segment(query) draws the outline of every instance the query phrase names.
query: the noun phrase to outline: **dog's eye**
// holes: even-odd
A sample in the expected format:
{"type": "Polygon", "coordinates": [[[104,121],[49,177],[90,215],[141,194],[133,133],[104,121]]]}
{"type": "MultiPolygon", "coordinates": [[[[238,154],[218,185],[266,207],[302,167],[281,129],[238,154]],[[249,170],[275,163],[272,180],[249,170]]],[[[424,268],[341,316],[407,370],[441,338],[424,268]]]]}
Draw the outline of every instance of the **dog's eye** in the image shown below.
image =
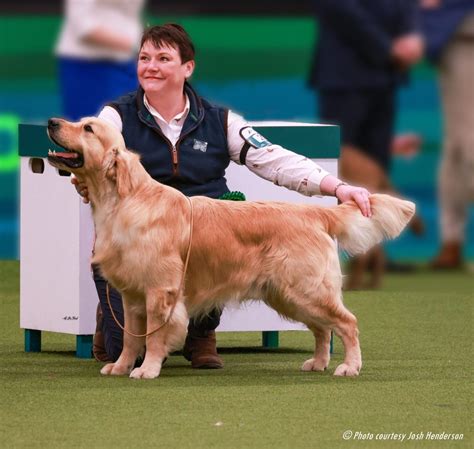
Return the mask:
{"type": "Polygon", "coordinates": [[[87,132],[93,133],[93,130],[91,126],[87,124],[84,126],[84,130],[87,132]]]}

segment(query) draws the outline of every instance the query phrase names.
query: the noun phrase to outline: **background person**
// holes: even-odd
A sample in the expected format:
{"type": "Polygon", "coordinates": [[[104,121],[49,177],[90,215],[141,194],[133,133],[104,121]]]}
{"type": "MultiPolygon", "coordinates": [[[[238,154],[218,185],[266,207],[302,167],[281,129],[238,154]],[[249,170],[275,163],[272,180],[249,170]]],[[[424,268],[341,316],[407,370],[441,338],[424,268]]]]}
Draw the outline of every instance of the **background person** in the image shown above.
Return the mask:
{"type": "MultiPolygon", "coordinates": [[[[363,188],[351,186],[330,175],[319,166],[310,160],[269,142],[253,130],[243,118],[229,110],[215,106],[198,96],[187,81],[194,71],[195,50],[190,38],[181,26],[174,24],[168,24],[161,26],[155,26],[145,31],[141,42],[137,72],[140,85],[138,90],[111,103],[102,110],[99,117],[108,121],[122,132],[127,147],[132,148],[140,154],[143,165],[150,175],[158,181],[176,188],[188,196],[203,195],[216,199],[228,191],[224,174],[230,161],[245,165],[258,176],[308,196],[323,194],[336,196],[342,202],[354,200],[365,216],[370,216],[369,192],[363,188]]],[[[224,365],[216,350],[215,330],[219,323],[221,311],[216,309],[202,320],[190,320],[183,354],[191,361],[194,368],[219,368],[224,365]]],[[[103,312],[94,341],[94,353],[98,359],[105,361],[116,361],[122,349],[122,332],[111,316],[106,298],[106,284],[95,267],[94,278],[103,312]]],[[[122,301],[119,293],[111,288],[110,298],[115,312],[123,321],[122,301]]],[[[87,185],[76,185],[78,190],[87,200],[87,185]]]]}
{"type": "Polygon", "coordinates": [[[146,0],[66,0],[64,4],[65,9],[64,18],[55,51],[58,58],[58,71],[63,113],[69,120],[77,120],[85,116],[95,115],[106,102],[137,88],[136,69],[136,56],[143,28],[140,17],[146,0]]]}
{"type": "MultiPolygon", "coordinates": [[[[319,26],[319,34],[310,77],[310,84],[318,90],[319,116],[322,121],[339,125],[341,129],[342,148],[339,168],[342,179],[367,187],[371,191],[387,191],[393,143],[395,153],[400,142],[393,142],[397,87],[406,80],[408,69],[420,59],[423,53],[423,41],[417,26],[417,4],[411,0],[367,0],[363,1],[345,0],[313,0],[313,6],[319,26]]],[[[361,288],[363,284],[362,276],[369,263],[365,255],[352,259],[352,268],[346,288],[361,288]]],[[[376,247],[371,256],[374,276],[369,286],[378,287],[385,264],[381,247],[376,247]]]]}
{"type": "Polygon", "coordinates": [[[464,244],[469,205],[474,201],[474,88],[474,4],[473,0],[420,0],[422,26],[426,41],[426,56],[439,67],[441,100],[444,114],[444,132],[442,160],[440,165],[438,193],[441,211],[440,216],[442,246],[439,253],[430,264],[433,269],[447,269],[460,268],[463,263],[462,249],[464,244]]]}

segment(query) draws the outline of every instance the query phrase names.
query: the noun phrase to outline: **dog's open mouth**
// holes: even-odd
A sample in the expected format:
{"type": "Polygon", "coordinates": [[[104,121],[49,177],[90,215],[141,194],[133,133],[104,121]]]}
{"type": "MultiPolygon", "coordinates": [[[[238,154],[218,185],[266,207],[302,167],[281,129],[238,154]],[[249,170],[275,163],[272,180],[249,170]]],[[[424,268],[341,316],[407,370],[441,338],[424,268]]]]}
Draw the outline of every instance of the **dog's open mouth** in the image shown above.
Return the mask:
{"type": "Polygon", "coordinates": [[[48,152],[48,161],[53,162],[60,163],[68,167],[73,168],[79,168],[83,166],[84,162],[84,158],[80,153],[70,150],[64,149],[64,152],[58,152],[50,150],[48,152]]]}
{"type": "Polygon", "coordinates": [[[67,149],[63,147],[54,139],[52,135],[48,132],[49,137],[56,145],[60,146],[64,151],[59,152],[54,150],[48,150],[48,161],[54,165],[58,163],[70,168],[75,169],[82,167],[84,164],[84,159],[82,154],[76,151],[67,149]]]}

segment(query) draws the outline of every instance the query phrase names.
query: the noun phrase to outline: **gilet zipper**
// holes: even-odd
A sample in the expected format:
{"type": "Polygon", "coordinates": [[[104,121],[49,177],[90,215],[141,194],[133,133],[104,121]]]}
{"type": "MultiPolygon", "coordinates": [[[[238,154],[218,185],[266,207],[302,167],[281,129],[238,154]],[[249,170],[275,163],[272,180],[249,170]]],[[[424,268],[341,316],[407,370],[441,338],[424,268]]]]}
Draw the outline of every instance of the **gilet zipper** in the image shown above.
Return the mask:
{"type": "MultiPolygon", "coordinates": [[[[196,121],[195,125],[190,128],[184,135],[180,136],[178,140],[174,146],[169,139],[165,136],[159,127],[156,123],[151,123],[145,119],[144,122],[149,125],[153,125],[150,127],[161,136],[169,146],[171,152],[172,160],[173,176],[177,176],[178,172],[179,160],[179,145],[184,138],[189,134],[196,129],[199,124],[196,121]]],[[[144,119],[140,117],[142,120],[144,119]]]]}

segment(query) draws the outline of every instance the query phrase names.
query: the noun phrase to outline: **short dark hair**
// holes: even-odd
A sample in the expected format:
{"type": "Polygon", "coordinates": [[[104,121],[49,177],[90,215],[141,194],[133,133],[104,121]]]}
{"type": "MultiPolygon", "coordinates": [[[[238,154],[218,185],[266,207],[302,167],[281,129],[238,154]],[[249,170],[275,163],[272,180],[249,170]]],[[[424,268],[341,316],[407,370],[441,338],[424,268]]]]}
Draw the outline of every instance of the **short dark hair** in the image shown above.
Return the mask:
{"type": "Polygon", "coordinates": [[[168,24],[154,26],[147,28],[144,32],[141,40],[140,49],[142,48],[146,41],[150,41],[158,48],[164,45],[167,45],[176,48],[179,52],[182,63],[184,63],[195,59],[195,48],[190,37],[183,27],[174,23],[166,23],[168,24]]]}

